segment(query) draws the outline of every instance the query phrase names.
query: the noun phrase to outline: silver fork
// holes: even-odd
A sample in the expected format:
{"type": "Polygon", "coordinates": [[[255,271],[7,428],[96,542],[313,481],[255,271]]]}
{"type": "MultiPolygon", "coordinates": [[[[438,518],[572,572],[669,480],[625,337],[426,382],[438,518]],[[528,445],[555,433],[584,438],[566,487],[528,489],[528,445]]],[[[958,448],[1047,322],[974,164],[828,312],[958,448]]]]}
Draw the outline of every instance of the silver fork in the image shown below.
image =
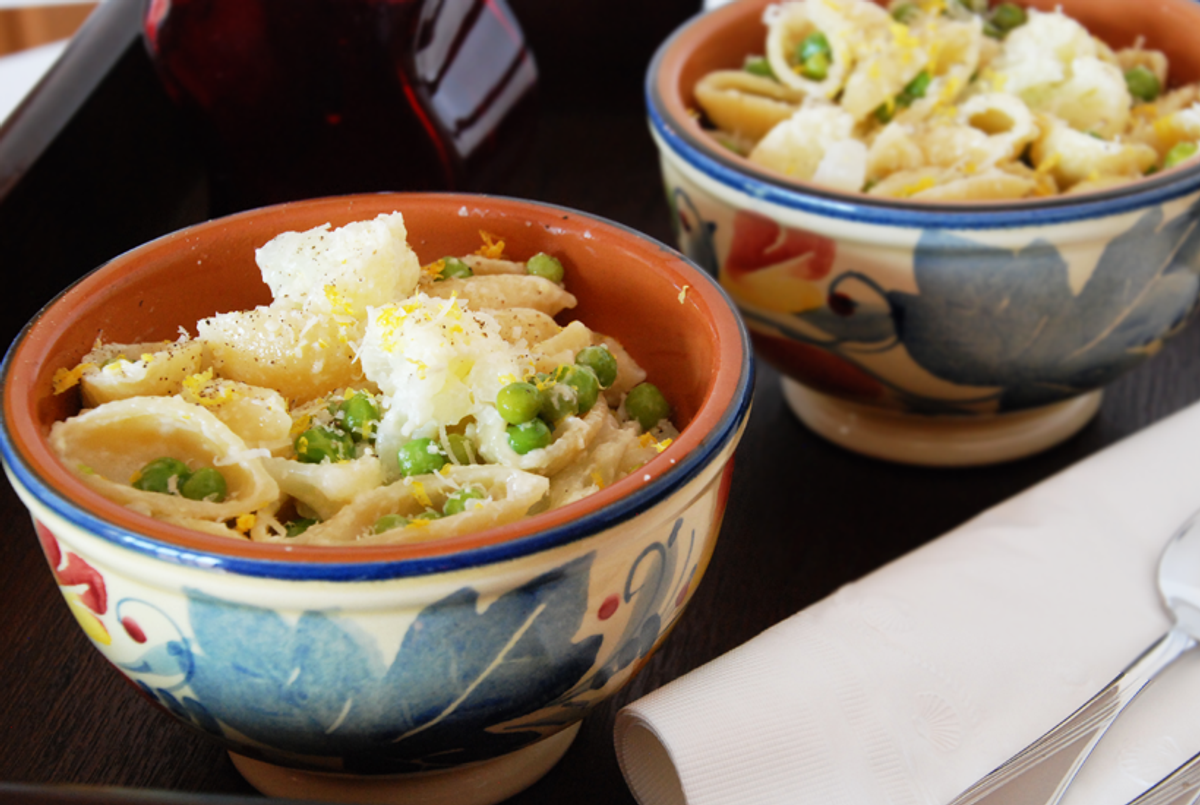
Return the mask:
{"type": "Polygon", "coordinates": [[[1200,801],[1200,752],[1130,803],[1130,805],[1194,805],[1200,801]]]}
{"type": "Polygon", "coordinates": [[[1160,672],[1185,652],[1195,647],[1200,636],[1200,511],[1188,519],[1168,541],[1159,562],[1158,587],[1164,603],[1175,619],[1171,629],[1142,654],[1115,679],[1085,704],[1045,734],[955,798],[949,805],[1054,805],[1059,802],[1091,752],[1120,713],[1160,672]]]}

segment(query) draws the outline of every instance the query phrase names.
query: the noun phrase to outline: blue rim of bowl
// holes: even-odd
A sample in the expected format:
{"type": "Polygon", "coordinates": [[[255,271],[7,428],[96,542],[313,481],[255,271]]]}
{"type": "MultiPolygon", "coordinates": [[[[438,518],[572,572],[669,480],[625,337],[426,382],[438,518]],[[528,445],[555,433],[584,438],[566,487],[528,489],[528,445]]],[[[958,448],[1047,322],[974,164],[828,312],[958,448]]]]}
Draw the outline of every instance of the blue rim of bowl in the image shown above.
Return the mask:
{"type": "Polygon", "coordinates": [[[1112,216],[1180,198],[1200,191],[1200,161],[1139,181],[1092,194],[1054,197],[1015,206],[1011,203],[974,204],[922,203],[918,206],[860,194],[852,196],[815,186],[791,183],[770,172],[756,169],[753,164],[726,154],[716,142],[695,135],[670,119],[656,84],[666,54],[686,30],[706,16],[704,12],[685,23],[660,45],[649,64],[644,83],[645,101],[651,129],[673,155],[718,184],[749,197],[795,211],[852,222],[886,226],[943,229],[1001,229],[1075,222],[1112,216]]]}
{"type": "MultiPolygon", "coordinates": [[[[732,315],[743,347],[741,366],[732,402],[709,434],[667,470],[607,506],[568,523],[503,542],[447,554],[408,559],[349,562],[311,562],[239,557],[189,548],[119,528],[88,512],[46,484],[16,449],[9,433],[4,408],[0,405],[0,455],[6,468],[33,498],[67,522],[110,543],[171,564],[234,575],[285,580],[351,582],[417,577],[468,569],[507,561],[568,544],[597,534],[645,512],[699,475],[738,434],[750,411],[756,372],[748,330],[730,297],[710,275],[680,252],[637,230],[602,217],[558,205],[536,202],[539,206],[559,210],[619,228],[670,253],[694,272],[693,282],[703,282],[718,293],[732,315]]],[[[87,274],[56,295],[28,322],[7,350],[0,368],[0,387],[5,386],[14,353],[25,334],[42,313],[85,278],[87,274]]]]}

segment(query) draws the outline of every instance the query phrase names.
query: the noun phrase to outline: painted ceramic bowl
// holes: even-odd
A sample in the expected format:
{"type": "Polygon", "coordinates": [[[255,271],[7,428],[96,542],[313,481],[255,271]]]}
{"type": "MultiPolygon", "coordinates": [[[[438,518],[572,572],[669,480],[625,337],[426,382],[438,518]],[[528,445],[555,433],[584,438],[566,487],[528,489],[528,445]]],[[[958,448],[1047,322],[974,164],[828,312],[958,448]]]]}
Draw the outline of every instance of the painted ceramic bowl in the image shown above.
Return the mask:
{"type": "Polygon", "coordinates": [[[631,679],[676,622],[705,571],[721,524],[735,449],[751,405],[752,367],[748,337],[733,305],[713,281],[678,253],[629,229],[567,209],[499,198],[446,194],[385,194],[314,200],[253,211],[183,229],[124,254],[80,280],[47,306],[12,345],[3,366],[3,460],[8,477],[30,511],[53,575],[94,646],[154,704],[225,745],[248,780],[269,795],[349,801],[387,796],[396,801],[495,803],[532,783],[561,757],[588,711],[631,679]],[[99,335],[120,344],[174,338],[181,323],[270,301],[254,261],[254,249],[280,232],[367,219],[391,210],[403,211],[413,247],[423,262],[476,249],[481,230],[503,237],[511,254],[553,252],[568,266],[567,284],[580,301],[572,315],[622,340],[670,400],[682,434],[641,470],[582,500],[510,525],[441,541],[385,547],[322,547],[259,543],[200,533],[150,519],[97,495],[56,459],[46,437],[51,423],[75,412],[79,399],[52,391],[54,370],[75,365],[99,335]]]}
{"type": "MultiPolygon", "coordinates": [[[[1010,202],[921,203],[829,189],[788,179],[719,145],[696,113],[695,83],[713,69],[739,69],[747,55],[764,52],[763,0],[742,0],[694,17],[660,47],[648,70],[645,99],[681,250],[717,277],[747,320],[758,355],[782,371],[786,399],[803,422],[833,442],[879,458],[933,465],[978,465],[1030,455],[1070,437],[1096,413],[1104,385],[1158,351],[1163,339],[1178,331],[1194,308],[1198,292],[1200,160],[1103,191],[1010,202]]],[[[1138,35],[1168,56],[1174,82],[1200,79],[1200,51],[1193,46],[1200,23],[1200,4],[1185,0],[1135,4],[1089,0],[1039,0],[1031,5],[1050,11],[1057,5],[1115,48],[1130,45],[1138,35]]]]}

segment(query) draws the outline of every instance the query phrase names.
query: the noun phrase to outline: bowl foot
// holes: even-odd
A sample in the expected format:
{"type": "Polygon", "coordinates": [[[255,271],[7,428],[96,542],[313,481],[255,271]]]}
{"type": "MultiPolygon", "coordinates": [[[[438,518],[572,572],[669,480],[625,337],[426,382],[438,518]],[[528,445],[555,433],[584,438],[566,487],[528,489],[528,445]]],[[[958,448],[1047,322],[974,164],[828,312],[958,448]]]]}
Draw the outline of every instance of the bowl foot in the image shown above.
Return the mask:
{"type": "Polygon", "coordinates": [[[1100,405],[1102,392],[1097,390],[1072,399],[1026,411],[977,417],[929,416],[874,408],[825,395],[802,386],[789,378],[782,378],[785,400],[803,423],[819,435],[840,446],[865,455],[899,463],[940,467],[986,465],[1030,456],[1056,445],[1074,435],[1094,416],[1100,405]]]}
{"type": "Polygon", "coordinates": [[[395,805],[492,805],[513,796],[539,780],[561,759],[579,732],[579,722],[553,735],[527,747],[497,758],[453,769],[409,774],[373,776],[302,770],[277,766],[230,752],[231,759],[242,776],[264,795],[278,798],[395,805]]]}

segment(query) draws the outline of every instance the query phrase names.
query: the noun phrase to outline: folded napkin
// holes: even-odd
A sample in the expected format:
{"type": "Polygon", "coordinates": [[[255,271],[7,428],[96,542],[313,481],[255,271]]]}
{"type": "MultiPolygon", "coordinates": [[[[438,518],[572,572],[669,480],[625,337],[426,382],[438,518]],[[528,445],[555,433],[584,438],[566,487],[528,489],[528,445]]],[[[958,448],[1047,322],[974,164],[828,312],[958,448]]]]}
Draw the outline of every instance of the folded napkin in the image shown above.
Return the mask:
{"type": "MultiPolygon", "coordinates": [[[[1158,559],[1167,539],[1200,504],[1200,403],[1186,409],[1054,476],[793,616],[739,647],[625,707],[616,717],[615,745],[624,776],[641,805],[942,805],[1071,713],[1116,676],[1171,625],[1155,584],[1158,559]]],[[[1125,804],[1200,748],[1200,650],[1181,658],[1142,693],[1109,731],[1073,785],[1064,803],[1125,804]]]]}

